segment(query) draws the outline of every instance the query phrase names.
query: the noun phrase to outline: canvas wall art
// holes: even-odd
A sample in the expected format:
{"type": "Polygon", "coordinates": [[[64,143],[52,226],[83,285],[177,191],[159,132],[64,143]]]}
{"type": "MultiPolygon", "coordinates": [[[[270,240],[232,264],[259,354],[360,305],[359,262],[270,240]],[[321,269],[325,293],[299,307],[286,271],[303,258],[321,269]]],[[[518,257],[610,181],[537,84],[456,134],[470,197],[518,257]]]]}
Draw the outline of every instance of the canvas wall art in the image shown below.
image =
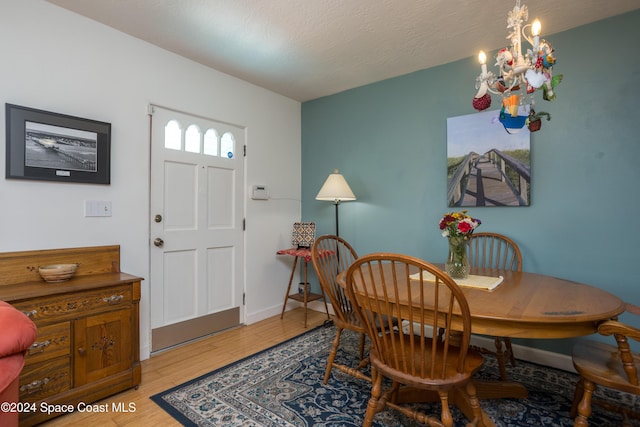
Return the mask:
{"type": "Polygon", "coordinates": [[[498,119],[500,110],[447,118],[447,170],[448,176],[447,201],[449,207],[529,206],[531,190],[530,167],[530,132],[526,126],[521,129],[510,129],[508,133],[498,119]]]}

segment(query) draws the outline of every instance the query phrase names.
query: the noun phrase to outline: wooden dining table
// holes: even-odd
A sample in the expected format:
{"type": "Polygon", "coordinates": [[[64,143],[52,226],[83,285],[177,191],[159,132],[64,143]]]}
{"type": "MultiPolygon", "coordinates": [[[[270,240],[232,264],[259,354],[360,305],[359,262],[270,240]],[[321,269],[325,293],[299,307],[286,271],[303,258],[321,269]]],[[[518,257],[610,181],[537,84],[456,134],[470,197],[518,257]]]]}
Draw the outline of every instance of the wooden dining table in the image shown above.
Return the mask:
{"type": "MultiPolygon", "coordinates": [[[[602,322],[616,317],[625,311],[625,303],[614,295],[602,289],[585,284],[542,274],[471,267],[470,274],[479,276],[502,277],[502,281],[493,291],[474,287],[460,286],[467,300],[472,320],[472,333],[484,335],[515,338],[556,339],[578,337],[596,333],[598,325],[602,322]]],[[[523,384],[509,381],[490,381],[474,380],[479,400],[509,397],[520,398],[527,398],[527,391],[523,384]]],[[[451,397],[464,414],[471,415],[471,409],[463,394],[451,397]]],[[[400,396],[400,400],[421,400],[422,392],[414,393],[407,388],[407,392],[400,396]]],[[[346,272],[342,272],[336,277],[341,286],[346,287],[346,272]]],[[[493,422],[483,411],[484,426],[495,426],[493,422]]],[[[391,269],[385,269],[384,274],[390,278],[392,274],[391,269]]],[[[440,269],[444,266],[436,264],[440,269]]]]}

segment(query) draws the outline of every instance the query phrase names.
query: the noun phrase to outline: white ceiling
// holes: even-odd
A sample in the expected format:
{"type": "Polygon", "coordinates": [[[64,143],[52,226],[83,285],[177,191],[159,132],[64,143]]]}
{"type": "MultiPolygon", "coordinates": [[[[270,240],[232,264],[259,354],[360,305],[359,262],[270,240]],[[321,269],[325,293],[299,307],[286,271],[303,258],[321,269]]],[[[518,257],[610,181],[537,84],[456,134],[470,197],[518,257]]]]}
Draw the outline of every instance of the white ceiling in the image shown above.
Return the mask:
{"type": "MultiPolygon", "coordinates": [[[[478,49],[493,50],[507,45],[506,17],[517,1],[493,0],[46,0],[52,3],[220,71],[302,102],[389,78],[476,55],[478,49]]],[[[554,33],[640,8],[640,0],[522,0],[529,9],[530,22],[537,17],[542,21],[542,36],[554,33]]],[[[557,52],[559,65],[562,60],[562,52],[557,52]]]]}

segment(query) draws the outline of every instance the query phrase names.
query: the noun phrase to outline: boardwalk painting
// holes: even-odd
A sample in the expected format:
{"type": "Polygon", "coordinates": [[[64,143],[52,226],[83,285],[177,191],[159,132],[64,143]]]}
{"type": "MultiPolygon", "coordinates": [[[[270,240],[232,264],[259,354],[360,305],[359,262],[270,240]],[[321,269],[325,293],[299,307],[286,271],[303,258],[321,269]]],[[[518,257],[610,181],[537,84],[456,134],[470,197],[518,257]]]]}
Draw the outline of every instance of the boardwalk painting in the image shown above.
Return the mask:
{"type": "Polygon", "coordinates": [[[469,115],[447,118],[448,207],[469,206],[528,206],[530,202],[530,133],[526,126],[517,133],[508,134],[497,118],[500,111],[489,111],[469,115]]]}

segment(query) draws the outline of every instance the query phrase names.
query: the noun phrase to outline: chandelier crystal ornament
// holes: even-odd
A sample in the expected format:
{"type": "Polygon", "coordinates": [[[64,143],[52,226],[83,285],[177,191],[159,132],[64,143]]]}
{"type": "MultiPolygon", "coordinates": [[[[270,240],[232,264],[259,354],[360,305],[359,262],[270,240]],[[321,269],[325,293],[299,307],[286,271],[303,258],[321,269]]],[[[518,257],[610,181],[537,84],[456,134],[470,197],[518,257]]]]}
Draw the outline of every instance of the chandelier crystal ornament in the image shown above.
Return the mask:
{"type": "Polygon", "coordinates": [[[498,95],[502,102],[499,120],[508,132],[515,133],[526,124],[532,132],[540,129],[542,116],[550,121],[550,115],[545,112],[535,113],[535,93],[541,91],[543,100],[552,101],[556,98],[555,88],[562,79],[562,75],[553,76],[553,67],[556,61],[554,50],[549,42],[540,38],[541,24],[537,19],[531,24],[524,24],[528,19],[528,9],[517,0],[515,6],[507,18],[508,39],[512,45],[499,50],[496,59],[497,74],[487,70],[487,58],[483,50],[479,52],[478,59],[481,65],[481,73],[476,79],[477,92],[472,102],[473,107],[480,112],[491,105],[491,94],[498,95]],[[528,115],[519,115],[519,107],[529,105],[528,115]],[[522,42],[523,38],[532,46],[523,53],[522,42]]]}

